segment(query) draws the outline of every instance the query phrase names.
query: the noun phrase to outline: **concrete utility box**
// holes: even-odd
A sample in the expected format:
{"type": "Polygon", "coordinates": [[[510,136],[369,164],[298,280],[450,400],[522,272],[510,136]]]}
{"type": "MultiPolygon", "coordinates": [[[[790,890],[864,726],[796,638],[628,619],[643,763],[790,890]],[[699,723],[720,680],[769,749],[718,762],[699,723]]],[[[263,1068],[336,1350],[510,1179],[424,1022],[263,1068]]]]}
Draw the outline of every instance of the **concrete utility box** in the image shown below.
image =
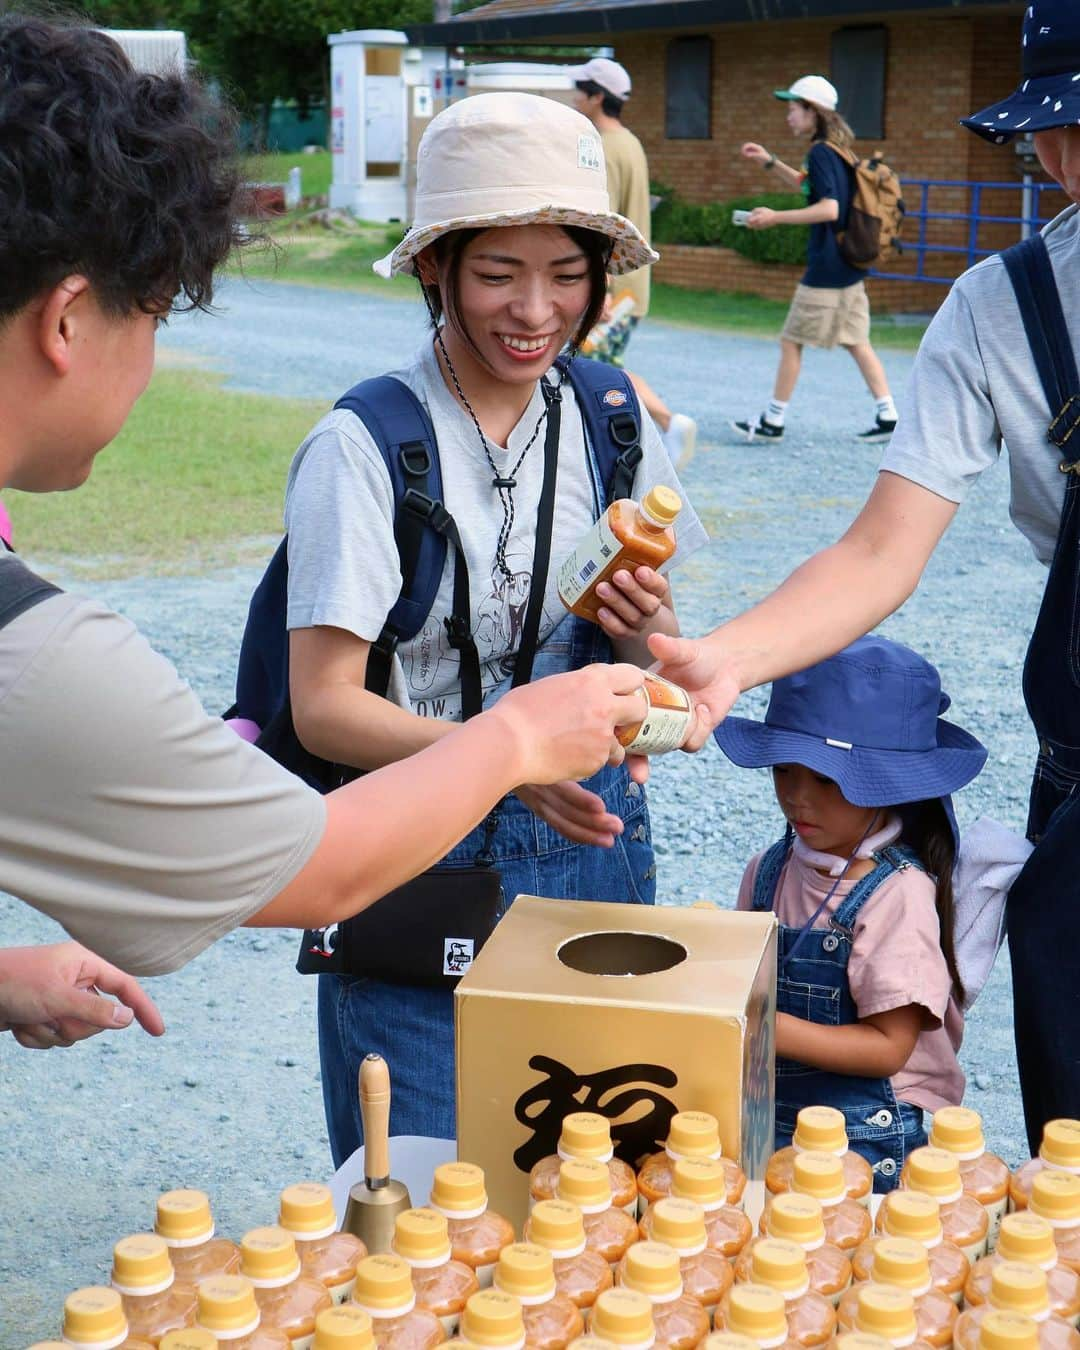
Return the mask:
{"type": "Polygon", "coordinates": [[[105,29],[104,32],[121,46],[136,69],[149,74],[184,73],[187,62],[185,33],[173,30],[117,30],[105,29]]]}

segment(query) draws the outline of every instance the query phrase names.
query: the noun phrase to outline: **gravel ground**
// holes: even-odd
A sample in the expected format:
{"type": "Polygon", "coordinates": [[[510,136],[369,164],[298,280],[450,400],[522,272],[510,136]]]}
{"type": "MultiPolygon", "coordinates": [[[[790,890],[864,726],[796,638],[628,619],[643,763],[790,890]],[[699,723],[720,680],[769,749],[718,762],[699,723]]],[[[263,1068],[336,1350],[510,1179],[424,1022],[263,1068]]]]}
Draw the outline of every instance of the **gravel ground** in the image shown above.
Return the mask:
{"type": "MultiPolygon", "coordinates": [[[[156,1193],[179,1184],[210,1190],[221,1230],[234,1235],[274,1217],[277,1189],[294,1179],[327,1177],[332,1168],[323,1124],[314,1024],[314,983],[294,975],[294,935],[241,931],[172,976],[150,983],[170,1029],[164,1041],[152,1043],[137,1030],[105,1036],[56,1055],[26,1052],[0,1037],[0,1133],[4,1141],[5,1183],[0,1192],[0,1350],[12,1350],[54,1333],[62,1296],[72,1287],[104,1278],[112,1240],[150,1225],[156,1193]]],[[[856,371],[842,354],[810,353],[782,447],[746,447],[727,428],[727,418],[757,412],[772,380],[775,344],[646,323],[633,341],[632,362],[676,406],[699,419],[703,443],[684,480],[713,540],[679,575],[677,597],[685,631],[701,631],[761,596],[807,554],[837,537],[874,481],[876,454],[851,438],[872,416],[856,371]]],[[[1043,572],[1007,518],[1007,474],[999,467],[985,476],[932,561],[918,596],[884,626],[887,634],[916,646],[939,663],[957,720],[981,736],[991,749],[987,769],[957,800],[962,824],[986,813],[1022,830],[1033,740],[1019,694],[1019,668],[1043,584],[1043,572]]],[[[239,389],[331,399],[357,378],[377,373],[407,356],[423,330],[417,306],[395,300],[280,285],[232,286],[223,294],[224,316],[175,320],[160,339],[164,357],[203,361],[239,389]]],[[[746,858],[778,834],[778,816],[767,775],[735,770],[714,747],[697,757],[676,756],[656,764],[652,794],[662,901],[681,905],[703,896],[730,905],[746,858]]],[[[227,706],[245,608],[257,572],[239,568],[210,575],[101,582],[94,591],[130,616],[179,667],[211,710],[227,706]]],[[[1012,1043],[1007,963],[1003,957],[970,1020],[963,1054],[970,1103],[984,1113],[989,1145],[1013,1163],[1025,1155],[1012,1043]]],[[[4,940],[11,944],[55,939],[55,925],[0,895],[4,940]]],[[[897,354],[886,359],[895,387],[901,388],[911,358],[897,354]]],[[[740,711],[759,716],[765,696],[759,691],[742,700],[740,711]]]]}

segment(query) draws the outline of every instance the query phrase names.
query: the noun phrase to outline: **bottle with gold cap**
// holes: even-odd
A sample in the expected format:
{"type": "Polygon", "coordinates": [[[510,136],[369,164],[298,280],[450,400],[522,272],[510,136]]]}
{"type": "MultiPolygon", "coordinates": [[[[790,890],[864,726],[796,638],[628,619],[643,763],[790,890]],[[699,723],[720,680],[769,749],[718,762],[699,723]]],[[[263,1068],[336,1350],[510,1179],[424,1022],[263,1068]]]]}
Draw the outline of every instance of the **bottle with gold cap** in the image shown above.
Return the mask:
{"type": "MultiPolygon", "coordinates": [[[[159,1343],[159,1350],[219,1350],[219,1339],[212,1333],[196,1326],[168,1332],[164,1335],[159,1343]]],[[[274,1341],[276,1347],[287,1347],[288,1341],[274,1341]]],[[[229,1350],[233,1350],[234,1342],[225,1342],[229,1350]]]]}
{"type": "Polygon", "coordinates": [[[965,1284],[964,1299],[969,1307],[983,1304],[988,1300],[993,1269],[1004,1261],[1020,1261],[1035,1265],[1046,1272],[1051,1311],[1075,1326],[1080,1320],[1080,1275],[1060,1261],[1052,1226],[1046,1219],[1025,1209],[1008,1215],[1003,1219],[995,1252],[977,1261],[970,1271],[965,1284]]]}
{"type": "Polygon", "coordinates": [[[711,1333],[703,1343],[703,1350],[758,1350],[758,1342],[746,1335],[725,1330],[718,1330],[711,1333]]]}
{"type": "Polygon", "coordinates": [[[574,1159],[590,1159],[607,1164],[614,1204],[636,1217],[638,1200],[636,1178],[632,1167],[614,1155],[609,1122],[605,1116],[591,1112],[576,1112],[564,1117],[556,1153],[543,1158],[533,1166],[529,1177],[530,1206],[538,1201],[555,1198],[561,1162],[574,1159]]]}
{"type": "Polygon", "coordinates": [[[239,1271],[240,1255],[237,1244],[228,1239],[215,1236],[215,1227],[208,1196],[203,1191],[192,1189],[176,1189],[162,1194],[157,1200],[154,1230],[167,1243],[173,1269],[179,1279],[194,1282],[209,1274],[231,1274],[239,1271]]]}
{"type": "Polygon", "coordinates": [[[473,1294],[467,1302],[461,1321],[460,1337],[454,1344],[471,1347],[475,1350],[525,1350],[525,1327],[522,1305],[517,1298],[492,1287],[473,1294]]]}
{"type": "Polygon", "coordinates": [[[278,1225],[293,1236],[303,1274],[324,1284],[335,1304],[345,1303],[352,1291],[357,1263],[368,1253],[365,1244],[352,1234],[339,1231],[330,1188],[318,1183],[304,1182],[288,1186],[280,1193],[278,1225]]]}
{"type": "Polygon", "coordinates": [[[715,1117],[705,1112],[685,1111],[672,1117],[664,1150],[646,1158],[638,1174],[638,1185],[641,1213],[648,1206],[672,1192],[674,1163],[683,1158],[703,1158],[719,1160],[724,1169],[726,1181],[726,1199],[728,1204],[741,1206],[746,1185],[746,1176],[737,1163],[722,1156],[718,1122],[715,1117]]]}
{"type": "Polygon", "coordinates": [[[988,1302],[963,1311],[954,1330],[956,1350],[978,1350],[981,1327],[988,1316],[997,1311],[1023,1314],[1032,1319],[1037,1327],[1037,1339],[1040,1350],[1080,1350],[1080,1335],[1075,1328],[1051,1311],[1046,1272],[1031,1264],[1004,1261],[993,1269],[988,1302]]]}
{"type": "Polygon", "coordinates": [[[767,1164],[765,1181],[767,1189],[772,1195],[791,1190],[795,1155],[807,1151],[830,1153],[840,1158],[844,1171],[846,1195],[864,1205],[869,1205],[873,1184],[873,1174],[869,1163],[849,1147],[844,1115],[839,1110],[826,1106],[808,1106],[798,1111],[792,1144],[775,1152],[767,1164]]]}
{"type": "Polygon", "coordinates": [[[249,1230],[241,1240],[241,1273],[253,1284],[263,1326],[285,1331],[296,1350],[311,1350],[316,1315],[332,1305],[330,1295],[322,1283],[303,1274],[295,1242],[291,1234],[276,1225],[249,1230]]]}
{"type": "Polygon", "coordinates": [[[617,1350],[616,1343],[601,1337],[586,1333],[570,1343],[568,1350],[617,1350]]]}
{"type": "Polygon", "coordinates": [[[196,1327],[204,1334],[211,1334],[224,1350],[287,1350],[291,1343],[285,1331],[263,1325],[254,1287],[249,1279],[241,1275],[218,1275],[205,1277],[197,1286],[198,1304],[196,1327]]]}
{"type": "MultiPolygon", "coordinates": [[[[671,1197],[688,1199],[700,1205],[705,1213],[706,1240],[709,1247],[732,1261],[746,1247],[752,1235],[752,1225],[742,1210],[727,1202],[727,1175],[721,1160],[708,1158],[684,1158],[676,1161],[672,1173],[671,1197]]],[[[639,1224],[642,1239],[652,1240],[652,1208],[645,1211],[639,1224]]]]}
{"type": "Polygon", "coordinates": [[[881,1335],[858,1331],[849,1331],[838,1335],[835,1342],[835,1350],[889,1350],[893,1343],[881,1335]]]}
{"type": "Polygon", "coordinates": [[[763,1284],[780,1292],[784,1296],[789,1340],[805,1347],[824,1345],[832,1339],[837,1326],[837,1313],[829,1301],[811,1289],[805,1251],[798,1244],[781,1239],[759,1238],[751,1245],[750,1283],[763,1284]]]}
{"type": "MultiPolygon", "coordinates": [[[[827,1240],[822,1205],[814,1197],[788,1191],[772,1197],[762,1215],[762,1229],[766,1236],[796,1242],[805,1251],[811,1288],[826,1298],[835,1306],[851,1282],[852,1266],[848,1256],[827,1240]]],[[[736,1281],[750,1280],[751,1256],[745,1250],[734,1264],[736,1281]]]]}
{"type": "Polygon", "coordinates": [[[590,1325],[590,1334],[615,1343],[622,1350],[650,1350],[656,1341],[652,1307],[649,1298],[637,1291],[622,1286],[601,1292],[594,1307],[590,1325]]]}
{"type": "Polygon", "coordinates": [[[482,1289],[490,1284],[499,1252],[516,1239],[513,1228],[508,1220],[489,1208],[483,1170],[474,1164],[463,1162],[449,1162],[436,1167],[430,1197],[430,1207],[447,1217],[453,1258],[473,1267],[482,1289]]]}
{"type": "MultiPolygon", "coordinates": [[[[986,1253],[990,1217],[980,1204],[964,1193],[958,1160],[955,1154],[945,1150],[926,1146],[915,1149],[909,1154],[902,1171],[901,1184],[904,1188],[930,1195],[938,1200],[944,1236],[962,1250],[971,1264],[986,1253]]],[[[879,1212],[877,1222],[878,1232],[883,1228],[883,1208],[879,1212]]]]}
{"type": "Polygon", "coordinates": [[[394,1252],[367,1256],[359,1262],[351,1303],[371,1316],[377,1350],[431,1350],[445,1340],[444,1328],[438,1317],[417,1304],[408,1263],[394,1252]]]}
{"type": "Polygon", "coordinates": [[[1001,1221],[1007,1209],[1010,1176],[1008,1167],[1000,1157],[986,1150],[981,1117],[977,1111],[959,1106],[942,1107],[934,1113],[929,1138],[929,1145],[952,1153],[957,1156],[964,1192],[983,1206],[989,1214],[988,1249],[994,1250],[1001,1221]]]}
{"type": "MultiPolygon", "coordinates": [[[[938,1201],[932,1196],[916,1191],[897,1190],[884,1195],[881,1209],[881,1232],[883,1236],[908,1238],[920,1243],[928,1250],[931,1284],[957,1303],[961,1303],[965,1282],[972,1270],[967,1257],[955,1244],[945,1239],[938,1201]]],[[[862,1245],[855,1253],[852,1260],[854,1276],[857,1281],[873,1280],[873,1253],[881,1238],[874,1238],[862,1245]]]]}
{"type": "Polygon", "coordinates": [[[446,1217],[430,1208],[413,1208],[396,1215],[392,1251],[408,1263],[417,1304],[439,1318],[448,1336],[455,1333],[467,1300],[479,1290],[479,1283],[473,1267],[453,1258],[446,1217]]]}
{"type": "Polygon", "coordinates": [[[600,1254],[587,1247],[583,1215],[577,1205],[556,1199],[541,1201],[535,1205],[524,1226],[524,1240],[543,1247],[552,1254],[557,1291],[568,1297],[587,1317],[599,1293],[613,1285],[613,1275],[610,1263],[600,1254]]]}
{"type": "Polygon", "coordinates": [[[121,1295],[115,1289],[102,1286],[89,1286],[77,1290],[68,1295],[64,1303],[62,1336],[65,1349],[74,1346],[84,1350],[153,1350],[153,1341],[132,1335],[124,1310],[121,1295]]]}
{"type": "Polygon", "coordinates": [[[910,1291],[897,1286],[871,1282],[853,1287],[841,1303],[842,1333],[838,1338],[838,1344],[854,1333],[881,1339],[896,1348],[909,1347],[922,1349],[928,1344],[919,1338],[915,1301],[910,1291]]]}
{"type": "Polygon", "coordinates": [[[699,1301],[685,1292],[678,1253],[665,1243],[642,1241],[632,1245],[619,1266],[619,1287],[634,1290],[646,1296],[652,1305],[656,1346],[668,1350],[694,1350],[708,1335],[710,1327],[709,1316],[699,1301]]]}
{"type": "Polygon", "coordinates": [[[136,1234],[119,1241],[114,1245],[111,1284],[120,1294],[131,1334],[156,1343],[166,1331],[191,1326],[195,1322],[196,1302],[195,1288],[191,1283],[177,1279],[169,1257],[169,1248],[163,1238],[153,1234],[136,1234]]]}
{"type": "Polygon", "coordinates": [[[676,546],[674,523],[682,509],[682,501],[673,488],[660,484],[647,491],[640,504],[628,499],[614,500],[584,536],[559,569],[557,580],[558,592],[566,608],[581,617],[597,623],[597,613],[604,603],[596,594],[596,587],[619,569],[633,570],[643,565],[657,570],[673,556],[676,546]]]}
{"type": "Polygon", "coordinates": [[[1046,1219],[1054,1229],[1054,1237],[1060,1261],[1080,1274],[1080,1175],[1047,1169],[1037,1174],[1034,1178],[1028,1206],[1030,1211],[1046,1219]]]}
{"type": "Polygon", "coordinates": [[[769,1286],[747,1282],[735,1285],[716,1309],[714,1323],[717,1330],[745,1336],[760,1350],[775,1350],[789,1342],[785,1300],[781,1292],[769,1286]]]}
{"type": "Polygon", "coordinates": [[[822,1206],[827,1241],[849,1253],[869,1238],[872,1232],[873,1222],[867,1207],[847,1195],[842,1158],[834,1154],[815,1151],[795,1153],[792,1169],[791,1192],[813,1196],[822,1206]]]}
{"type": "MultiPolygon", "coordinates": [[[[928,1250],[922,1243],[910,1238],[884,1236],[875,1246],[871,1268],[871,1282],[902,1288],[911,1294],[914,1299],[919,1338],[935,1346],[949,1347],[958,1309],[953,1297],[932,1286],[928,1250]]],[[[837,1316],[843,1326],[854,1326],[854,1310],[859,1286],[855,1285],[841,1300],[837,1316]]]]}
{"type": "Polygon", "coordinates": [[[1038,1155],[1024,1163],[1011,1176],[1009,1197],[1013,1210],[1021,1210],[1027,1207],[1035,1175],[1045,1169],[1058,1170],[1080,1174],[1080,1120],[1061,1118],[1046,1122],[1038,1155]]]}
{"type": "Polygon", "coordinates": [[[372,1318],[361,1309],[350,1303],[324,1310],[317,1315],[313,1350],[376,1350],[372,1318]]]}
{"type": "Polygon", "coordinates": [[[558,1291],[551,1252],[535,1243],[524,1242],[511,1244],[500,1253],[493,1277],[493,1288],[517,1298],[522,1306],[526,1346],[531,1350],[563,1350],[584,1331],[584,1318],[576,1303],[558,1291]]]}
{"type": "Polygon", "coordinates": [[[569,1160],[561,1163],[556,1198],[577,1206],[582,1213],[587,1248],[600,1255],[614,1267],[638,1236],[637,1223],[626,1211],[613,1205],[608,1170],[604,1163],[586,1160],[569,1160]]]}
{"type": "Polygon", "coordinates": [[[710,1310],[726,1295],[733,1281],[732,1265],[722,1254],[707,1245],[704,1211],[701,1206],[690,1200],[669,1196],[656,1202],[653,1208],[651,1228],[653,1241],[669,1245],[678,1252],[685,1292],[710,1310]]]}
{"type": "Polygon", "coordinates": [[[984,1318],[979,1328],[978,1344],[981,1350],[1035,1350],[1038,1345],[1038,1327],[1033,1319],[1022,1313],[999,1310],[994,1310],[984,1318]]]}

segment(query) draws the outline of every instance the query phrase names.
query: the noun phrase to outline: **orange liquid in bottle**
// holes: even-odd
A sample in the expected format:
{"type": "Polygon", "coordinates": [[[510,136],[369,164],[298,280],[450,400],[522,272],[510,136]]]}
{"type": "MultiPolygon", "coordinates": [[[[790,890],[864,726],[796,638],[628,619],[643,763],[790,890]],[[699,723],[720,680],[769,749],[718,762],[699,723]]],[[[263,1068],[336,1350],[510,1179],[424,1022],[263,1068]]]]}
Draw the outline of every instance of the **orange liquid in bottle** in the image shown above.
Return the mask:
{"type": "Polygon", "coordinates": [[[823,1345],[832,1340],[837,1324],[837,1312],[829,1301],[811,1289],[805,1251],[797,1244],[779,1239],[763,1238],[752,1244],[751,1283],[763,1284],[780,1292],[784,1298],[789,1340],[806,1347],[823,1345]]]}
{"type": "MultiPolygon", "coordinates": [[[[198,1286],[197,1333],[211,1335],[229,1350],[289,1350],[291,1343],[285,1331],[263,1325],[253,1286],[246,1277],[238,1275],[212,1275],[203,1279],[198,1286]]],[[[186,1350],[181,1341],[175,1350],[186,1350]]],[[[176,1333],[179,1340],[185,1333],[176,1333]]]]}
{"type": "Polygon", "coordinates": [[[1054,1239],[1054,1231],[1047,1220],[1025,1209],[1005,1216],[1002,1223],[995,1252],[977,1261],[967,1278],[963,1297],[969,1307],[982,1305],[988,1301],[994,1268],[1006,1261],[1019,1261],[1034,1265],[1046,1272],[1050,1310],[1074,1326],[1080,1318],[1080,1275],[1061,1262],[1054,1239]]]}
{"type": "Polygon", "coordinates": [[[611,1265],[615,1266],[638,1236],[636,1222],[624,1210],[613,1206],[608,1170],[605,1164],[586,1160],[572,1160],[561,1163],[557,1195],[558,1199],[578,1206],[582,1213],[587,1248],[595,1252],[611,1265]]]}
{"type": "Polygon", "coordinates": [[[195,1322],[196,1294],[194,1285],[177,1279],[169,1258],[169,1248],[164,1240],[155,1234],[138,1234],[121,1240],[115,1244],[113,1252],[112,1285],[120,1294],[131,1335],[157,1343],[165,1332],[190,1326],[195,1322]]]}
{"type": "Polygon", "coordinates": [[[1030,1264],[1014,1262],[1002,1262],[993,1270],[988,1302],[965,1311],[957,1322],[954,1339],[959,1350],[977,1350],[980,1340],[980,1330],[986,1319],[995,1311],[1026,1315],[1035,1321],[1040,1350],[1080,1350],[1080,1333],[1066,1321],[1051,1313],[1046,1272],[1030,1264]]]}
{"type": "Polygon", "coordinates": [[[415,1208],[404,1211],[396,1217],[392,1250],[409,1264],[417,1305],[438,1317],[448,1336],[455,1332],[468,1299],[479,1290],[479,1283],[473,1267],[453,1259],[447,1219],[431,1208],[415,1208]]]}
{"type": "Polygon", "coordinates": [[[600,1254],[587,1248],[583,1217],[577,1205],[557,1200],[538,1201],[526,1222],[524,1230],[524,1240],[544,1247],[552,1253],[557,1290],[568,1297],[580,1310],[587,1313],[593,1306],[599,1294],[613,1285],[613,1275],[610,1263],[600,1254]]]}
{"type": "Polygon", "coordinates": [[[873,1266],[874,1284],[853,1286],[841,1299],[837,1310],[839,1323],[848,1329],[867,1330],[865,1326],[858,1325],[860,1290],[882,1286],[903,1290],[912,1297],[916,1321],[918,1338],[945,1350],[950,1346],[957,1313],[957,1306],[949,1296],[932,1287],[927,1249],[920,1243],[907,1238],[882,1237],[875,1248],[873,1266]]]}
{"type": "MultiPolygon", "coordinates": [[[[939,1201],[941,1220],[945,1238],[960,1248],[971,1264],[986,1252],[990,1222],[988,1213],[979,1203],[964,1193],[958,1159],[949,1151],[923,1146],[909,1154],[901,1173],[901,1186],[933,1196],[939,1201]]],[[[879,1211],[878,1226],[880,1232],[883,1220],[879,1211]]]]}
{"type": "Polygon", "coordinates": [[[156,1205],[155,1233],[167,1242],[172,1266],[179,1279],[192,1283],[212,1274],[234,1274],[240,1269],[240,1252],[236,1243],[216,1235],[208,1197],[201,1191],[190,1189],[178,1189],[161,1194],[156,1205]]]}
{"type": "Polygon", "coordinates": [[[762,1350],[774,1350],[790,1343],[784,1295],[768,1286],[751,1283],[735,1284],[717,1308],[714,1319],[717,1330],[750,1338],[750,1344],[762,1350]]]}
{"type": "Polygon", "coordinates": [[[551,1253],[539,1245],[526,1242],[511,1244],[500,1253],[493,1279],[493,1289],[516,1298],[521,1304],[527,1350],[563,1350],[584,1331],[583,1315],[574,1302],[564,1294],[558,1292],[551,1253]]]}
{"type": "Polygon", "coordinates": [[[393,1253],[369,1255],[359,1263],[351,1302],[371,1316],[377,1350],[433,1350],[445,1340],[445,1331],[438,1317],[429,1311],[417,1306],[408,1262],[393,1253]]]}
{"type": "MultiPolygon", "coordinates": [[[[931,1284],[959,1304],[971,1268],[967,1258],[961,1249],[945,1239],[939,1204],[935,1198],[917,1191],[900,1191],[886,1194],[880,1211],[882,1232],[885,1236],[909,1238],[926,1248],[928,1254],[931,1284]]],[[[871,1239],[857,1251],[853,1259],[853,1269],[856,1280],[878,1279],[872,1272],[874,1251],[879,1242],[871,1239]]]]}
{"type": "MultiPolygon", "coordinates": [[[[797,1243],[805,1252],[811,1289],[828,1299],[834,1306],[851,1281],[852,1269],[850,1259],[837,1247],[827,1241],[822,1206],[814,1197],[792,1192],[773,1197],[761,1218],[767,1236],[797,1243]]],[[[740,1281],[750,1280],[751,1256],[745,1250],[735,1263],[735,1278],[740,1281]]]]}
{"type": "Polygon", "coordinates": [[[621,569],[631,571],[640,566],[658,569],[673,556],[677,545],[673,525],[681,509],[681,500],[672,489],[660,484],[648,491],[640,505],[628,499],[614,501],[562,565],[558,574],[558,590],[565,607],[580,617],[596,622],[598,610],[605,604],[596,594],[596,587],[621,569]]]}
{"type": "MultiPolygon", "coordinates": [[[[705,1213],[706,1241],[708,1247],[730,1260],[736,1258],[749,1242],[752,1235],[752,1225],[742,1210],[727,1202],[729,1174],[722,1159],[702,1158],[684,1158],[676,1161],[672,1171],[671,1196],[692,1201],[700,1205],[705,1213]]],[[[643,1240],[654,1239],[651,1207],[644,1214],[638,1226],[643,1240]]]]}
{"type": "Polygon", "coordinates": [[[664,1151],[648,1156],[639,1171],[638,1184],[642,1213],[646,1207],[672,1193],[674,1164],[681,1158],[706,1158],[719,1160],[724,1169],[727,1182],[726,1203],[737,1206],[741,1205],[746,1185],[746,1177],[737,1163],[722,1157],[718,1121],[707,1112],[678,1112],[672,1119],[664,1151]]]}
{"type": "Polygon", "coordinates": [[[302,1274],[301,1264],[292,1235],[275,1225],[251,1230],[241,1240],[241,1273],[253,1283],[262,1327],[283,1330],[298,1350],[309,1350],[313,1341],[316,1315],[333,1304],[325,1285],[302,1274]]]}
{"type": "Polygon", "coordinates": [[[500,1250],[515,1240],[513,1227],[504,1217],[489,1209],[483,1171],[476,1165],[464,1162],[441,1164],[435,1171],[429,1205],[448,1219],[453,1259],[473,1267],[482,1288],[489,1286],[500,1250]]]}
{"type": "Polygon", "coordinates": [[[1034,1176],[1029,1205],[1029,1210],[1052,1223],[1059,1261],[1080,1274],[1080,1175],[1047,1169],[1034,1176]]]}
{"type": "Polygon", "coordinates": [[[154,1342],[130,1334],[123,1308],[121,1295],[115,1289],[102,1286],[89,1286],[77,1290],[68,1295],[64,1304],[63,1323],[64,1347],[107,1344],[126,1336],[118,1345],[118,1350],[153,1350],[154,1342]]]}
{"type": "Polygon", "coordinates": [[[813,1196],[821,1204],[827,1241],[849,1254],[869,1238],[872,1232],[872,1221],[868,1207],[848,1197],[842,1158],[832,1153],[808,1151],[795,1153],[792,1163],[791,1192],[813,1196]]]}
{"type": "Polygon", "coordinates": [[[978,1112],[965,1107],[949,1106],[935,1111],[929,1138],[930,1146],[947,1150],[957,1156],[964,1193],[987,1209],[989,1221],[987,1244],[990,1251],[994,1250],[1001,1221],[1007,1209],[1010,1177],[1008,1166],[996,1155],[986,1150],[981,1118],[978,1112]]]}
{"type": "Polygon", "coordinates": [[[801,1152],[828,1152],[840,1157],[845,1179],[845,1191],[848,1197],[868,1206],[873,1184],[873,1175],[869,1163],[848,1146],[845,1121],[841,1112],[826,1106],[810,1106],[799,1111],[792,1144],[774,1153],[767,1164],[765,1181],[767,1190],[774,1195],[793,1189],[794,1158],[801,1152]]]}
{"type": "Polygon", "coordinates": [[[299,1183],[282,1190],[279,1204],[279,1226],[292,1235],[304,1275],[323,1283],[335,1304],[345,1303],[354,1286],[357,1263],[367,1254],[366,1244],[351,1234],[338,1231],[332,1197],[328,1187],[317,1183],[299,1183]]]}
{"type": "Polygon", "coordinates": [[[678,1254],[664,1243],[638,1242],[631,1247],[619,1267],[619,1286],[645,1294],[651,1304],[657,1346],[664,1350],[694,1350],[709,1333],[709,1317],[699,1301],[685,1293],[678,1254]]]}
{"type": "Polygon", "coordinates": [[[590,1112],[575,1112],[564,1118],[557,1153],[541,1159],[530,1171],[529,1187],[531,1203],[555,1198],[560,1167],[563,1160],[586,1159],[603,1162],[608,1166],[613,1204],[636,1216],[637,1204],[636,1180],[632,1167],[614,1155],[609,1122],[606,1117],[590,1112]]]}
{"type": "Polygon", "coordinates": [[[1024,1163],[1012,1176],[1010,1182],[1010,1202],[1014,1210],[1021,1210],[1027,1207],[1035,1175],[1045,1169],[1066,1171],[1080,1174],[1080,1120],[1063,1118],[1046,1122],[1038,1156],[1024,1163]]]}

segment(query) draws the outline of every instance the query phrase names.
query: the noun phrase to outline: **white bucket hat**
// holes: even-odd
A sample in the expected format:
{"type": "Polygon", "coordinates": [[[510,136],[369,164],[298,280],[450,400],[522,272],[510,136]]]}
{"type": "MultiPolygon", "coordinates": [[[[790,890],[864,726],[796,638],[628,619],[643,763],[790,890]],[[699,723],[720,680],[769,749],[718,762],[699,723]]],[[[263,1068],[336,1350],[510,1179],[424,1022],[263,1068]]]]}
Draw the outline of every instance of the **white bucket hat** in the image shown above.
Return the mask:
{"type": "Polygon", "coordinates": [[[782,100],[806,102],[828,111],[836,111],[839,99],[838,91],[830,81],[819,75],[808,75],[797,79],[788,89],[774,91],[775,97],[782,100]]]}
{"type": "Polygon", "coordinates": [[[400,245],[373,265],[378,275],[413,274],[416,255],[441,236],[453,230],[534,224],[570,225],[596,231],[610,238],[613,246],[607,272],[620,276],[659,259],[631,221],[611,211],[601,139],[589,120],[566,105],[546,97],[512,92],[474,95],[451,105],[435,117],[422,135],[417,154],[417,186],[413,224],[400,245]]]}

